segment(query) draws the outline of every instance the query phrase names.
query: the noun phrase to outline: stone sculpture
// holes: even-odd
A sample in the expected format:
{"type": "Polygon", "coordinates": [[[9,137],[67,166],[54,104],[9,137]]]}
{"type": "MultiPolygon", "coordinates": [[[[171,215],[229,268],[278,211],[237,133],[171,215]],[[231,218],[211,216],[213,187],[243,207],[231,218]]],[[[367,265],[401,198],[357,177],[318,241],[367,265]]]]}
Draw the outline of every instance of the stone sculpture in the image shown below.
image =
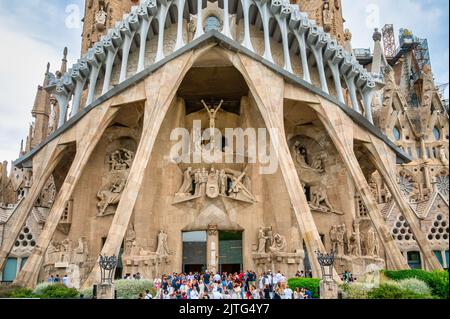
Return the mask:
{"type": "Polygon", "coordinates": [[[121,196],[121,194],[125,186],[126,182],[125,178],[118,178],[109,184],[107,189],[99,191],[97,195],[99,201],[97,205],[99,210],[99,216],[105,215],[107,208],[111,205],[115,205],[119,203],[121,196]]]}
{"type": "Polygon", "coordinates": [[[170,252],[168,248],[168,237],[164,230],[161,230],[159,234],[158,235],[158,240],[156,253],[163,257],[170,255],[170,252]]]}
{"type": "Polygon", "coordinates": [[[230,170],[216,170],[213,166],[208,170],[204,167],[193,170],[190,166],[183,174],[183,183],[179,190],[175,195],[175,202],[177,203],[192,200],[206,195],[209,198],[214,199],[221,196],[236,200],[248,202],[255,202],[256,200],[251,191],[251,181],[245,172],[241,172],[230,170]]]}
{"type": "Polygon", "coordinates": [[[286,251],[287,245],[286,238],[283,236],[279,234],[275,234],[273,238],[272,244],[269,249],[272,253],[281,253],[286,251]]]}
{"type": "Polygon", "coordinates": [[[317,211],[327,213],[332,213],[340,215],[344,214],[334,209],[329,200],[325,190],[324,190],[320,187],[315,187],[315,188],[311,190],[311,200],[309,203],[311,209],[317,211]]]}

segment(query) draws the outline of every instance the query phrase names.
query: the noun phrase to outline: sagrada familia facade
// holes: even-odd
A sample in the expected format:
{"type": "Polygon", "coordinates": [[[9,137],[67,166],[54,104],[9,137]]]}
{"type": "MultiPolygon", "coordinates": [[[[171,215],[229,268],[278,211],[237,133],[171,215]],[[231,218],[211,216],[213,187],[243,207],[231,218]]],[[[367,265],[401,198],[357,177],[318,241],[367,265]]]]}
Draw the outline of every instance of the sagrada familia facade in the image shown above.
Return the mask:
{"type": "Polygon", "coordinates": [[[388,269],[422,268],[427,270],[448,268],[449,232],[449,141],[448,110],[434,81],[430,64],[418,64],[414,41],[387,57],[379,30],[367,36],[373,38],[373,53],[361,60],[351,47],[351,31],[345,30],[341,0],[86,0],[80,60],[68,66],[66,48],[60,69],[53,73],[48,64],[31,111],[34,119],[19,157],[8,171],[6,162],[0,166],[0,280],[32,287],[52,274],[67,274],[75,287],[87,287],[99,281],[98,255],[119,256],[117,276],[139,272],[148,279],[170,272],[211,270],[232,272],[249,269],[257,271],[280,270],[290,277],[298,270],[311,270],[316,277],[322,276],[315,252],[336,251],[335,274],[350,271],[359,277],[371,266],[388,269]],[[246,132],[249,141],[253,127],[271,142],[259,147],[258,154],[274,153],[278,164],[271,174],[260,173],[268,164],[252,157],[252,143],[246,143],[242,154],[238,143],[224,133],[229,128],[246,132]],[[196,160],[179,162],[172,152],[179,141],[173,139],[173,132],[181,128],[188,133],[186,158],[214,150],[241,160],[227,161],[196,160]],[[223,134],[220,142],[214,135],[196,142],[196,132],[210,128],[223,134]]]}

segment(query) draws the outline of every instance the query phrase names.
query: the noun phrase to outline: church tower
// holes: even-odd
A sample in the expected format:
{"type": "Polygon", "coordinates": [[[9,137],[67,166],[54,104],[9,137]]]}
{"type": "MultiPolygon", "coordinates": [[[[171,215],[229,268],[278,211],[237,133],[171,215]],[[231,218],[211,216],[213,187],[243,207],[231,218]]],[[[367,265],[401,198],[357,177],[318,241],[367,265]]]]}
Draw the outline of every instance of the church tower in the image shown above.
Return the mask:
{"type": "Polygon", "coordinates": [[[88,49],[104,35],[109,28],[113,27],[116,22],[122,20],[124,14],[131,11],[131,7],[139,4],[139,0],[85,0],[85,14],[83,19],[82,50],[82,54],[86,53],[88,49]]]}
{"type": "Polygon", "coordinates": [[[343,17],[341,0],[295,0],[291,1],[299,5],[301,11],[308,13],[310,19],[312,19],[316,21],[318,25],[323,27],[324,31],[329,33],[337,39],[340,44],[344,45],[347,40],[347,36],[343,26],[345,21],[343,17]]]}

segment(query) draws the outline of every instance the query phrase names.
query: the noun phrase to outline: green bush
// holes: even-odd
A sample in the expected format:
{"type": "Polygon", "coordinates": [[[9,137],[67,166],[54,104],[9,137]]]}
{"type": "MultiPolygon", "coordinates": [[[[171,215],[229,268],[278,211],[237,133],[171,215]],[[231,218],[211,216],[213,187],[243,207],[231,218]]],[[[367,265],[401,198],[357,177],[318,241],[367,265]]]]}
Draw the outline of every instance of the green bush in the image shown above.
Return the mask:
{"type": "Polygon", "coordinates": [[[416,278],[409,278],[398,281],[398,283],[401,289],[405,290],[409,290],[422,295],[432,295],[431,290],[427,284],[423,281],[416,278]]]}
{"type": "Polygon", "coordinates": [[[390,271],[383,271],[387,278],[398,281],[405,279],[414,278],[424,281],[431,289],[433,295],[440,298],[447,299],[449,298],[449,275],[448,271],[438,271],[428,272],[423,270],[417,269],[412,270],[390,271]]]}
{"type": "Polygon", "coordinates": [[[33,297],[32,290],[28,289],[15,285],[9,285],[7,286],[1,286],[0,289],[0,298],[31,298],[33,297]]]}
{"type": "Polygon", "coordinates": [[[368,299],[368,294],[371,289],[371,288],[366,285],[362,283],[354,283],[350,284],[346,283],[340,286],[343,293],[343,299],[368,299]]]}
{"type": "Polygon", "coordinates": [[[76,298],[79,296],[79,292],[75,289],[73,288],[69,288],[61,284],[51,284],[53,285],[49,285],[41,290],[40,295],[36,295],[40,298],[47,299],[65,299],[76,298]]]}
{"type": "Polygon", "coordinates": [[[312,278],[293,278],[288,280],[288,285],[290,289],[294,290],[297,288],[305,288],[311,291],[313,295],[313,298],[319,298],[320,279],[312,278]]]}
{"type": "Polygon", "coordinates": [[[371,299],[432,299],[431,295],[418,294],[410,290],[405,290],[401,288],[399,284],[395,283],[386,283],[381,285],[377,288],[375,288],[368,292],[368,298],[371,299]]]}
{"type": "Polygon", "coordinates": [[[48,282],[43,282],[39,284],[38,284],[33,291],[33,295],[34,294],[38,296],[39,296],[43,294],[45,289],[52,284],[48,282]]]}
{"type": "Polygon", "coordinates": [[[118,280],[114,282],[115,288],[117,291],[117,299],[137,299],[140,293],[144,293],[146,289],[150,290],[155,297],[155,292],[153,288],[153,281],[144,279],[138,280],[130,280],[124,279],[126,280],[118,280]]]}

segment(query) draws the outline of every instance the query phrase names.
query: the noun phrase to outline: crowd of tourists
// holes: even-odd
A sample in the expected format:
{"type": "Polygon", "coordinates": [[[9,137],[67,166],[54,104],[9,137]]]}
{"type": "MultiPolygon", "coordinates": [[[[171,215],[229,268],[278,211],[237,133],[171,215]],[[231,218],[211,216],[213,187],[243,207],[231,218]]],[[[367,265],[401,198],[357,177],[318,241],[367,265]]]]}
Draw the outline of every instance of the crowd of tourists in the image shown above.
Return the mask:
{"type": "Polygon", "coordinates": [[[68,287],[69,287],[69,278],[67,274],[66,274],[62,277],[58,274],[55,276],[51,275],[48,280],[49,283],[52,284],[62,284],[68,287]]]}
{"type": "MultiPolygon", "coordinates": [[[[254,271],[249,271],[237,273],[215,273],[206,271],[205,273],[193,273],[183,274],[173,273],[154,280],[154,287],[156,291],[156,296],[153,296],[149,290],[140,294],[139,299],[312,299],[312,292],[307,289],[302,288],[298,288],[294,291],[288,286],[287,279],[280,271],[273,273],[270,271],[262,273],[258,276],[254,271]]],[[[304,273],[298,272],[296,277],[307,277],[310,273],[304,273]]]]}

